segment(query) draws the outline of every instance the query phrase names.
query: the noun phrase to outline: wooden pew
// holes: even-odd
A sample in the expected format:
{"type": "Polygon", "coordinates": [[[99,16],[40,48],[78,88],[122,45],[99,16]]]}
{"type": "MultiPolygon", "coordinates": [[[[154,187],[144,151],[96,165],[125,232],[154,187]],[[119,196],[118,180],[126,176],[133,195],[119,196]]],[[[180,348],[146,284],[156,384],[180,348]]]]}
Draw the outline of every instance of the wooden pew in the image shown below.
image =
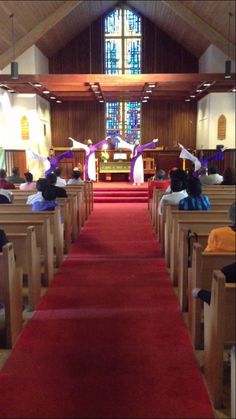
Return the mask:
{"type": "Polygon", "coordinates": [[[235,386],[236,378],[235,373],[236,369],[235,354],[235,346],[231,348],[231,418],[235,418],[236,416],[236,384],[235,386]]]}
{"type": "Polygon", "coordinates": [[[200,349],[203,345],[202,325],[201,320],[203,315],[202,302],[199,298],[194,298],[192,295],[192,289],[197,288],[211,290],[211,283],[213,271],[221,268],[234,262],[235,258],[235,253],[223,253],[203,252],[202,246],[198,243],[194,243],[193,248],[192,267],[189,271],[188,288],[189,314],[189,327],[192,343],[195,349],[200,349]]]}
{"type": "MultiPolygon", "coordinates": [[[[178,251],[180,239],[179,233],[180,229],[180,221],[186,221],[190,223],[195,220],[202,221],[207,221],[214,225],[214,222],[224,221],[223,225],[227,225],[224,223],[230,222],[228,216],[228,211],[172,211],[172,225],[170,241],[170,275],[174,286],[178,285],[177,284],[178,278],[178,267],[179,251],[178,251]]],[[[216,226],[220,226],[219,222],[216,226]]]]}
{"type": "MultiPolygon", "coordinates": [[[[44,219],[34,220],[34,224],[36,235],[36,239],[37,245],[41,250],[41,261],[43,264],[43,276],[46,286],[48,286],[52,279],[54,275],[53,258],[53,237],[50,228],[50,221],[49,217],[44,219]]],[[[4,230],[6,234],[11,233],[26,233],[27,227],[32,227],[32,221],[26,220],[1,220],[1,225],[4,230]]]]}
{"type": "Polygon", "coordinates": [[[2,253],[0,253],[0,300],[5,306],[5,319],[6,341],[6,347],[11,348],[13,347],[22,329],[23,324],[22,309],[22,271],[18,268],[16,268],[15,261],[14,251],[12,243],[9,243],[2,247],[2,253]]]}
{"type": "MultiPolygon", "coordinates": [[[[224,359],[224,349],[230,349],[235,343],[235,306],[236,284],[225,283],[225,277],[221,271],[214,271],[213,273],[211,289],[211,304],[204,303],[204,371],[208,387],[214,407],[217,408],[222,408],[223,379],[224,359]]],[[[235,371],[233,373],[235,376],[235,371]]]]}
{"type": "Polygon", "coordinates": [[[188,265],[188,249],[191,255],[192,256],[193,245],[194,241],[192,238],[191,242],[190,249],[188,247],[188,232],[189,230],[197,235],[197,240],[201,245],[204,250],[207,245],[209,233],[213,228],[220,227],[223,225],[228,225],[228,221],[224,222],[219,222],[209,223],[208,221],[204,223],[200,221],[192,221],[189,225],[189,222],[186,223],[181,221],[180,224],[180,238],[178,250],[178,256],[179,254],[178,263],[178,295],[181,311],[187,311],[188,303],[187,291],[188,283],[188,271],[190,267],[188,265]]]}
{"type": "Polygon", "coordinates": [[[56,266],[59,267],[62,263],[64,259],[64,224],[61,219],[60,208],[56,207],[54,211],[38,211],[32,212],[31,206],[26,206],[25,211],[15,211],[13,206],[9,205],[8,211],[4,211],[5,205],[1,207],[0,212],[1,216],[1,220],[11,220],[9,219],[26,220],[31,221],[31,225],[34,225],[34,220],[38,220],[42,219],[49,218],[50,222],[50,227],[53,239],[56,257],[56,266]]]}
{"type": "Polygon", "coordinates": [[[41,250],[37,247],[36,242],[36,234],[34,225],[26,228],[26,233],[7,233],[8,240],[13,244],[15,256],[16,256],[16,266],[22,269],[23,274],[27,275],[28,291],[28,306],[29,311],[33,311],[40,299],[41,293],[41,275],[40,256],[41,250]]]}
{"type": "Polygon", "coordinates": [[[71,192],[78,194],[77,195],[77,200],[78,216],[79,232],[84,225],[88,217],[88,206],[85,200],[85,194],[84,189],[85,191],[85,186],[83,185],[67,185],[66,188],[67,194],[71,192]]]}

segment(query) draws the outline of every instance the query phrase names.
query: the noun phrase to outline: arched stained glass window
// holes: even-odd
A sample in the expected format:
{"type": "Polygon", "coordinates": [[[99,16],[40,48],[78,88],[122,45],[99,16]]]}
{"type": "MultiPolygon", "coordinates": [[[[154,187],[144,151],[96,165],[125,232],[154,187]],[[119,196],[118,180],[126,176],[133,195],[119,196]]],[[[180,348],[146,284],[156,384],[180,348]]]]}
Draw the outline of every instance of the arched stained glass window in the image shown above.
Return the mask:
{"type": "MultiPolygon", "coordinates": [[[[141,17],[130,9],[118,7],[105,17],[105,74],[117,75],[122,74],[137,74],[141,73],[141,43],[142,39],[141,22],[141,17]]],[[[106,105],[106,136],[119,136],[132,144],[137,140],[141,140],[141,133],[140,129],[141,121],[141,109],[140,102],[136,101],[130,102],[108,102],[106,105]]]]}

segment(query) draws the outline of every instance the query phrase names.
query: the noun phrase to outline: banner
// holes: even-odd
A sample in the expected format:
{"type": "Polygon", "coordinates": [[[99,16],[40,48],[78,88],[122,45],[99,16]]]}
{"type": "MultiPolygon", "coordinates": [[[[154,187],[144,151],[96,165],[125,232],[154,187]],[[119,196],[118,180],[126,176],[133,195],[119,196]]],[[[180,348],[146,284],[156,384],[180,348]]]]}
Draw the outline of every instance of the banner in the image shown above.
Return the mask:
{"type": "Polygon", "coordinates": [[[5,169],[5,155],[4,150],[1,146],[0,148],[0,169],[5,169]]]}

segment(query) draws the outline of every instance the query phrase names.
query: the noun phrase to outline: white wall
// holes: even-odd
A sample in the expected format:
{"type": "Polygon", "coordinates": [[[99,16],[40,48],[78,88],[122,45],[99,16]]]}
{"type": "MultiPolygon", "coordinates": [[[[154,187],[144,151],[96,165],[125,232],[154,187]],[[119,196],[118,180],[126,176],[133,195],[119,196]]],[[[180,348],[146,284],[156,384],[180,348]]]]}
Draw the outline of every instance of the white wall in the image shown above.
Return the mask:
{"type": "MultiPolygon", "coordinates": [[[[47,156],[51,143],[50,110],[50,104],[45,99],[33,94],[11,94],[0,88],[0,145],[5,149],[13,149],[26,150],[31,147],[37,153],[47,156]],[[30,140],[21,140],[21,119],[23,116],[27,116],[29,123],[29,128],[30,140]],[[47,128],[45,133],[44,124],[47,128]]],[[[43,164],[37,161],[27,159],[27,166],[37,179],[44,174],[44,168],[43,164]]]]}
{"type": "MultiPolygon", "coordinates": [[[[49,70],[48,62],[48,58],[42,54],[42,53],[35,45],[31,46],[31,47],[18,57],[16,57],[15,61],[18,62],[18,73],[21,74],[47,74],[49,70]]],[[[9,74],[11,73],[10,64],[9,65],[4,68],[4,69],[0,71],[0,74],[9,74]]]]}
{"type": "MultiPolygon", "coordinates": [[[[215,46],[211,44],[200,58],[199,61],[199,73],[224,73],[225,71],[225,61],[229,59],[228,58],[222,51],[215,46]]],[[[235,61],[231,61],[231,72],[234,73],[235,71],[235,61]]]]}
{"type": "Polygon", "coordinates": [[[201,99],[198,103],[197,130],[197,136],[196,147],[199,149],[203,148],[210,149],[216,149],[216,145],[221,144],[229,148],[235,148],[235,94],[230,92],[228,93],[212,93],[201,99]],[[218,119],[221,114],[224,114],[226,118],[226,139],[222,141],[217,138],[218,124],[218,119]]]}

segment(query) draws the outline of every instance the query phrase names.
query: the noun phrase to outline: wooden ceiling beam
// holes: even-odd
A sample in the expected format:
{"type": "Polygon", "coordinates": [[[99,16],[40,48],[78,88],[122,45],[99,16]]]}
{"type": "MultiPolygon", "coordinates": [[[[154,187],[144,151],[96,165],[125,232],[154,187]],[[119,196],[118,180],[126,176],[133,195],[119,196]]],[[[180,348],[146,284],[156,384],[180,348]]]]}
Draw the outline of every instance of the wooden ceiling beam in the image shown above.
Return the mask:
{"type": "Polygon", "coordinates": [[[174,0],[163,0],[161,1],[195,30],[205,37],[209,42],[217,47],[228,56],[230,59],[235,60],[235,45],[230,42],[198,16],[194,13],[188,8],[182,4],[182,2],[174,0]]]}
{"type": "MultiPolygon", "coordinates": [[[[74,1],[68,0],[54,12],[41,22],[29,32],[16,42],[15,47],[15,56],[17,57],[33,45],[53,27],[83,2],[83,0],[74,1]]],[[[0,69],[4,68],[13,60],[12,53],[12,46],[1,55],[0,56],[0,69]]]]}

